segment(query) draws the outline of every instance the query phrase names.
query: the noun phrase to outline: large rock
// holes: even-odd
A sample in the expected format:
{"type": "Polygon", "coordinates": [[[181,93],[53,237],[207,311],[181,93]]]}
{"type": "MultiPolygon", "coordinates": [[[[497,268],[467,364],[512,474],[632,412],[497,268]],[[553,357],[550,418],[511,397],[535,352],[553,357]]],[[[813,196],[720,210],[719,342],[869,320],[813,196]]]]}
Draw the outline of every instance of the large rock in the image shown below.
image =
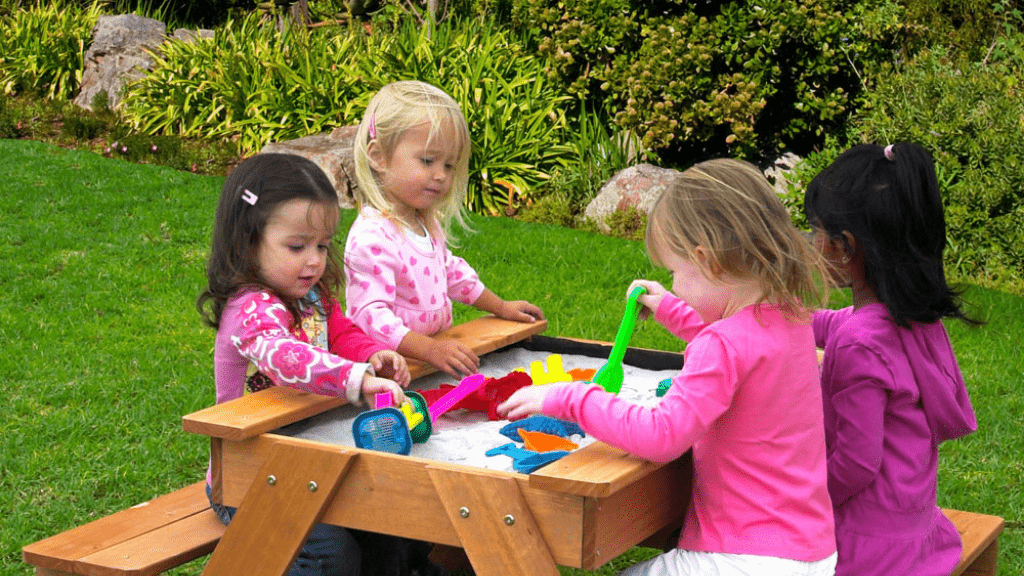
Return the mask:
{"type": "Polygon", "coordinates": [[[356,204],[353,195],[353,191],[356,185],[353,151],[353,142],[358,126],[346,126],[335,129],[331,134],[318,134],[283,142],[269,143],[261,149],[259,153],[288,153],[304,157],[316,163],[326,174],[338,193],[339,205],[343,208],[354,208],[356,204]]]}
{"type": "Polygon", "coordinates": [[[649,214],[654,203],[680,172],[647,164],[640,164],[622,170],[604,185],[585,210],[585,215],[596,222],[601,229],[609,231],[605,220],[611,213],[633,207],[649,214]]]}
{"type": "Polygon", "coordinates": [[[91,110],[94,97],[104,91],[107,95],[108,108],[114,108],[121,100],[124,83],[140,78],[153,67],[153,58],[146,52],[156,50],[165,40],[165,24],[156,20],[132,14],[111,16],[100,16],[93,32],[93,41],[85,55],[85,69],[83,73],[81,91],[74,101],[76,105],[91,110]]]}

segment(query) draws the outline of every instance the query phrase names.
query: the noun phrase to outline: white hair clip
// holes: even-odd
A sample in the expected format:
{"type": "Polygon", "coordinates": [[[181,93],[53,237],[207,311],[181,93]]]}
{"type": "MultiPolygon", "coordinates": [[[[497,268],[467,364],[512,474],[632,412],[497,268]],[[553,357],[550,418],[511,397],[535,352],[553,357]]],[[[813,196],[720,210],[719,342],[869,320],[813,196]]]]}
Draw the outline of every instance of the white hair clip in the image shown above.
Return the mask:
{"type": "Polygon", "coordinates": [[[893,145],[891,144],[885,147],[884,151],[884,155],[886,159],[890,161],[894,161],[893,150],[893,145]]]}
{"type": "Polygon", "coordinates": [[[255,205],[259,197],[253,193],[249,190],[245,189],[242,196],[242,200],[253,206],[255,205]]]}

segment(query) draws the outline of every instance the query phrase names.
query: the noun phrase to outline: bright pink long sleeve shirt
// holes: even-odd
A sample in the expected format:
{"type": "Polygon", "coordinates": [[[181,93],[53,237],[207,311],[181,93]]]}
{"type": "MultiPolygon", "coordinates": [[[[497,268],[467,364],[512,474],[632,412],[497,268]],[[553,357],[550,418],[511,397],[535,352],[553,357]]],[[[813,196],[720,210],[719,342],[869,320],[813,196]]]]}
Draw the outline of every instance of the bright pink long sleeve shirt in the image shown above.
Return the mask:
{"type": "Polygon", "coordinates": [[[371,207],[362,210],[350,229],[345,248],[346,288],[346,314],[361,329],[377,341],[395,350],[410,331],[430,336],[452,326],[452,298],[467,305],[475,302],[485,289],[476,272],[461,258],[454,256],[448,248],[444,238],[430,236],[431,250],[425,250],[407,238],[406,232],[371,207]]]}
{"type": "Polygon", "coordinates": [[[777,308],[765,305],[747,307],[730,317],[705,325],[695,310],[673,295],[666,294],[654,317],[675,335],[689,342],[684,354],[684,366],[659,404],[653,407],[637,406],[603,391],[600,387],[579,383],[553,389],[544,399],[544,414],[575,421],[596,438],[647,459],[662,462],[673,460],[692,448],[695,472],[690,503],[678,547],[698,551],[772,556],[810,562],[825,559],[836,551],[832,510],[827,489],[826,460],[821,395],[813,335],[810,325],[789,320],[777,308]]]}

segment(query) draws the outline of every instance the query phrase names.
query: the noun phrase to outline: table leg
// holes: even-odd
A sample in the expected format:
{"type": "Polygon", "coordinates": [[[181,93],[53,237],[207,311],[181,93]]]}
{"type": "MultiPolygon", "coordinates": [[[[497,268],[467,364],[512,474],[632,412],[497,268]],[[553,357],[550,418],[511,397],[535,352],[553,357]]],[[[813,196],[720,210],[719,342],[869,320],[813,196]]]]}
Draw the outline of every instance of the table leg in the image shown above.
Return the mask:
{"type": "Polygon", "coordinates": [[[477,576],[558,576],[557,566],[515,479],[431,467],[429,473],[435,488],[477,576]]]}
{"type": "Polygon", "coordinates": [[[301,447],[278,442],[272,449],[203,572],[204,576],[243,574],[247,576],[281,576],[287,573],[312,529],[319,520],[349,467],[355,454],[328,447],[301,447]]]}

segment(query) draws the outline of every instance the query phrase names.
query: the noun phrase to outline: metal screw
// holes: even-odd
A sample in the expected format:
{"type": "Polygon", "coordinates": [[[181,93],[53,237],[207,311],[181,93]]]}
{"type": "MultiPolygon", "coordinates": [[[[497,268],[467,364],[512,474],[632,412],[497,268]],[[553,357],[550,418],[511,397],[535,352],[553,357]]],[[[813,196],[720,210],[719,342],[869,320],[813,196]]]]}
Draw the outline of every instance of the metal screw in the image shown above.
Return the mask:
{"type": "Polygon", "coordinates": [[[310,492],[316,492],[318,488],[318,484],[314,481],[310,481],[308,485],[308,488],[310,492]]]}
{"type": "Polygon", "coordinates": [[[512,526],[515,522],[515,517],[510,514],[509,514],[504,517],[504,521],[507,525],[512,526]]]}
{"type": "Polygon", "coordinates": [[[461,507],[459,511],[459,513],[462,518],[467,518],[470,514],[470,510],[466,507],[461,507]]]}
{"type": "Polygon", "coordinates": [[[267,484],[271,486],[273,486],[276,484],[277,480],[276,476],[270,474],[267,478],[267,484]]]}

